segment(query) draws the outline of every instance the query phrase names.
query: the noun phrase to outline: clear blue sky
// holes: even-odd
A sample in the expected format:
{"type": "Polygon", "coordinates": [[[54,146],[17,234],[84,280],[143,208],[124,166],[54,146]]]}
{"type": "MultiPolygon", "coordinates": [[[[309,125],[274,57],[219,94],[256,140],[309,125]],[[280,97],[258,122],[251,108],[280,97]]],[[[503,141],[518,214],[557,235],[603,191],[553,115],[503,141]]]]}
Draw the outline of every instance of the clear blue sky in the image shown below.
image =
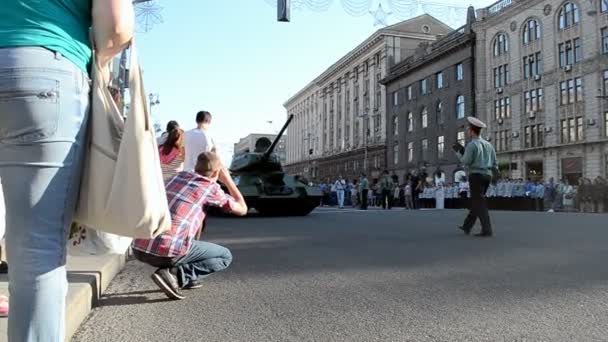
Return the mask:
{"type": "MultiPolygon", "coordinates": [[[[163,23],[154,26],[152,30],[137,36],[137,45],[144,72],[146,92],[159,94],[161,104],[153,107],[153,113],[160,121],[163,128],[168,120],[175,119],[186,129],[193,127],[196,112],[204,109],[214,114],[213,135],[219,143],[224,161],[229,163],[232,153],[232,144],[249,133],[272,132],[279,129],[286,117],[282,104],[319,74],[378,29],[372,16],[352,17],[344,12],[339,0],[334,0],[330,10],[319,13],[304,9],[292,11],[290,24],[276,22],[276,9],[264,0],[234,0],[230,1],[188,0],[173,1],[157,0],[162,9],[163,23]],[[274,125],[267,124],[270,119],[274,125]]],[[[469,0],[476,8],[489,5],[494,0],[469,0]]],[[[435,3],[457,4],[463,6],[462,1],[448,0],[434,0],[435,3]]],[[[395,17],[389,17],[389,25],[398,21],[395,17]]],[[[375,8],[380,1],[386,5],[386,0],[375,0],[375,8]]]]}

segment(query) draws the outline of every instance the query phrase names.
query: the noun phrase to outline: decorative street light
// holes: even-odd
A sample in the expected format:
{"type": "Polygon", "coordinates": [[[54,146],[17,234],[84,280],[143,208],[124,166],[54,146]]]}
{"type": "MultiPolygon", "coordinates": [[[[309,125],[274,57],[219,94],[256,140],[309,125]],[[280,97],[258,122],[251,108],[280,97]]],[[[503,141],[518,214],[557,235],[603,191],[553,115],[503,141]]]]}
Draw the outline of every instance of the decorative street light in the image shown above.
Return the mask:
{"type": "Polygon", "coordinates": [[[147,96],[149,96],[150,116],[152,116],[152,107],[160,104],[159,98],[159,94],[157,93],[151,93],[147,96]]]}

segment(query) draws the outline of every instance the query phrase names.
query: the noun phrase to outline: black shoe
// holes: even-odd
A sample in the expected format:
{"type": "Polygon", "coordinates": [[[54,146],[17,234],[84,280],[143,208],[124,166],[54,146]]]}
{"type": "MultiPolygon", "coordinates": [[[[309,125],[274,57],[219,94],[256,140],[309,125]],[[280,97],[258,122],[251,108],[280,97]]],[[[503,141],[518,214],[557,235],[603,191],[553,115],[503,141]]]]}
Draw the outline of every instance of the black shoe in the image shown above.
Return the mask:
{"type": "Polygon", "coordinates": [[[465,234],[466,235],[470,235],[471,229],[466,229],[462,226],[459,226],[459,229],[463,231],[465,234]]]}
{"type": "Polygon", "coordinates": [[[478,237],[483,237],[481,238],[486,237],[486,238],[488,237],[492,237],[493,235],[492,233],[488,233],[480,232],[482,233],[478,233],[473,236],[478,237]]]}
{"type": "Polygon", "coordinates": [[[178,285],[177,278],[172,274],[168,268],[159,268],[156,272],[151,275],[152,279],[159,288],[164,292],[167,297],[171,299],[180,300],[186,298],[181,293],[178,285]]]}
{"type": "Polygon", "coordinates": [[[203,285],[203,283],[198,281],[191,281],[191,282],[182,288],[182,289],[187,290],[191,290],[201,288],[203,285]]]}

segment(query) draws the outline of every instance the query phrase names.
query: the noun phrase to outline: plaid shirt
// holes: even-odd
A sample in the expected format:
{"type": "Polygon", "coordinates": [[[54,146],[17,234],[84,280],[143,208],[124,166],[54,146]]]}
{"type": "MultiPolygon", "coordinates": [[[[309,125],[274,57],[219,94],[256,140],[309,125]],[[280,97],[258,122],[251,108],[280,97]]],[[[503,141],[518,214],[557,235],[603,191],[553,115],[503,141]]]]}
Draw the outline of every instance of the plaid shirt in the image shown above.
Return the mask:
{"type": "Polygon", "coordinates": [[[163,257],[176,257],[185,255],[189,250],[192,241],[204,219],[203,205],[208,205],[220,207],[226,210],[230,210],[235,200],[223,191],[219,185],[205,177],[191,172],[180,172],[166,183],[166,192],[172,220],[172,225],[170,231],[164,233],[151,240],[145,239],[135,239],[132,244],[133,248],[148,254],[163,257]]]}

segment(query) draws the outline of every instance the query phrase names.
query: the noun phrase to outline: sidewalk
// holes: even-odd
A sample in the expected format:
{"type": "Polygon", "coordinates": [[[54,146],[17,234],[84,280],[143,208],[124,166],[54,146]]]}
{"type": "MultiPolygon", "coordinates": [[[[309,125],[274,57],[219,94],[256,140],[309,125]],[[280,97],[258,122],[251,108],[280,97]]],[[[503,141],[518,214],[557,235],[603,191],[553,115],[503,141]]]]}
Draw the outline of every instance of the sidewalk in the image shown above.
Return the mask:
{"type": "MultiPolygon", "coordinates": [[[[112,280],[122,269],[127,259],[127,255],[109,254],[104,255],[82,256],[68,256],[68,275],[69,287],[66,305],[66,341],[69,341],[80,325],[86,318],[97,301],[104,292],[112,280]]],[[[0,318],[0,342],[7,341],[6,333],[7,331],[7,318],[0,318]]],[[[0,294],[8,295],[8,283],[6,275],[0,275],[0,294]]]]}

